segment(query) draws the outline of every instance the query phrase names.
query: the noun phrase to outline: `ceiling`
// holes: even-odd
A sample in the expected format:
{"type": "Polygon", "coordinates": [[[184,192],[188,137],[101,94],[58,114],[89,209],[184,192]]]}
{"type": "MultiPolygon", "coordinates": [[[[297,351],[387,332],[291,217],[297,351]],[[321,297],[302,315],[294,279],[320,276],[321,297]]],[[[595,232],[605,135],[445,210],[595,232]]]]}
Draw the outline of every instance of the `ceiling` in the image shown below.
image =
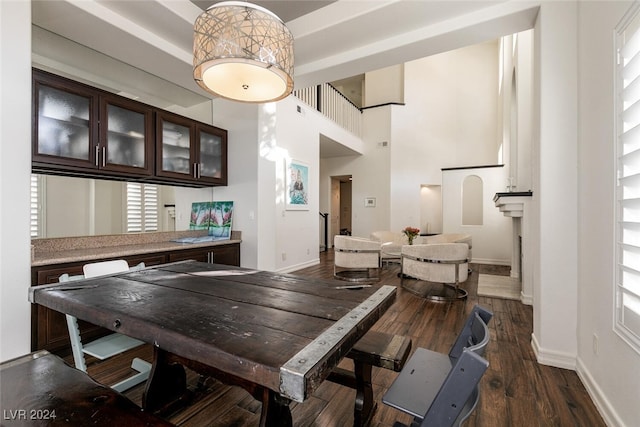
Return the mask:
{"type": "MultiPolygon", "coordinates": [[[[304,0],[300,1],[290,0],[261,0],[255,1],[256,0],[250,2],[269,10],[278,16],[285,23],[304,15],[305,15],[330,4],[336,0],[327,1],[313,0],[304,0]]],[[[189,0],[203,10],[205,10],[213,4],[220,2],[216,0],[189,0]]]]}
{"type": "MultiPolygon", "coordinates": [[[[366,72],[500,37],[533,27],[537,13],[537,4],[515,0],[461,0],[457,1],[429,0],[345,0],[327,1],[305,0],[259,0],[254,2],[272,11],[283,19],[294,36],[295,68],[295,88],[303,88],[322,83],[340,81],[346,85],[350,78],[361,79],[366,72]]],[[[173,104],[188,107],[205,101],[212,97],[196,85],[192,77],[193,23],[199,14],[216,1],[200,0],[32,0],[33,44],[32,54],[34,65],[63,74],[67,71],[80,80],[84,79],[109,90],[127,92],[147,103],[149,98],[160,107],[173,104]]]]}

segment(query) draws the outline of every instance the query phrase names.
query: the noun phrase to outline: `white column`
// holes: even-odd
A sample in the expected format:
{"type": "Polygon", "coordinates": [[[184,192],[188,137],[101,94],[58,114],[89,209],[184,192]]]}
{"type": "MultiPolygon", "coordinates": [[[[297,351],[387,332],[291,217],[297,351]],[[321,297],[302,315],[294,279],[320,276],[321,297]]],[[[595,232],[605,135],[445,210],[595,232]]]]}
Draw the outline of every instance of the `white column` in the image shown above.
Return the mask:
{"type": "Polygon", "coordinates": [[[0,334],[0,362],[30,352],[30,305],[27,299],[27,292],[30,282],[29,196],[31,161],[31,128],[30,124],[31,104],[31,3],[26,1],[0,1],[0,105],[0,323],[2,330],[0,334]]]}
{"type": "Polygon", "coordinates": [[[578,191],[577,178],[578,145],[577,140],[577,32],[577,2],[542,2],[536,23],[535,74],[537,85],[535,91],[534,124],[538,134],[534,135],[533,148],[536,175],[533,180],[532,219],[532,241],[539,242],[534,251],[533,303],[534,313],[533,347],[539,362],[550,365],[572,369],[576,367],[577,343],[577,200],[578,191]]]}

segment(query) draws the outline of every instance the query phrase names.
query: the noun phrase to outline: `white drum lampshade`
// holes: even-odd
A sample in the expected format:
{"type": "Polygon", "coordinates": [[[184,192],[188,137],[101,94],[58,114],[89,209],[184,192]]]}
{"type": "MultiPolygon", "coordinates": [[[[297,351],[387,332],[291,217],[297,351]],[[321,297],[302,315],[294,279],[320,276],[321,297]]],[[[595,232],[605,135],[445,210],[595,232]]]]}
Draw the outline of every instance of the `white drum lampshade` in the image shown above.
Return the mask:
{"type": "Polygon", "coordinates": [[[250,3],[234,1],[225,1],[211,6],[198,17],[194,25],[194,78],[198,85],[208,92],[217,96],[242,102],[261,103],[280,100],[289,95],[293,88],[293,35],[276,15],[264,8],[250,3]]]}

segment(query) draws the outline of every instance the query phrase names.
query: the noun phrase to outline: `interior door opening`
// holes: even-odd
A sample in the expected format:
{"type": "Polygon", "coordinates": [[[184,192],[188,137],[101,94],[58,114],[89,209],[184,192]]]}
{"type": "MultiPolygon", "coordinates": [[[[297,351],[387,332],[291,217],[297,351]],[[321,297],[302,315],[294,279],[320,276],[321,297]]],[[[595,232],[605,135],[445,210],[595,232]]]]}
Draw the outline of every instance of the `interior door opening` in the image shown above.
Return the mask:
{"type": "Polygon", "coordinates": [[[351,235],[352,229],[352,175],[331,176],[331,193],[330,222],[330,245],[333,246],[333,239],[335,235],[351,235]]]}

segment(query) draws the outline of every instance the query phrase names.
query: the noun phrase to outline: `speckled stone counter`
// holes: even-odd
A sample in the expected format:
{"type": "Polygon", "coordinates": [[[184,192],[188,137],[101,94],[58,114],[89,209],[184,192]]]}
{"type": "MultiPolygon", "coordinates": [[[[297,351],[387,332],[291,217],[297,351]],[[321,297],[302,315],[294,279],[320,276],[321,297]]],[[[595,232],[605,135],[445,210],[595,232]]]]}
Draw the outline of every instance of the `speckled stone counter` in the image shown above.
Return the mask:
{"type": "Polygon", "coordinates": [[[151,233],[140,233],[117,235],[85,236],[77,237],[33,239],[31,242],[33,246],[33,252],[32,267],[45,266],[72,262],[89,261],[105,258],[145,254],[223,245],[241,242],[241,231],[232,231],[231,240],[210,241],[197,243],[178,243],[171,240],[189,237],[207,236],[206,230],[198,231],[165,232],[151,233]]]}

